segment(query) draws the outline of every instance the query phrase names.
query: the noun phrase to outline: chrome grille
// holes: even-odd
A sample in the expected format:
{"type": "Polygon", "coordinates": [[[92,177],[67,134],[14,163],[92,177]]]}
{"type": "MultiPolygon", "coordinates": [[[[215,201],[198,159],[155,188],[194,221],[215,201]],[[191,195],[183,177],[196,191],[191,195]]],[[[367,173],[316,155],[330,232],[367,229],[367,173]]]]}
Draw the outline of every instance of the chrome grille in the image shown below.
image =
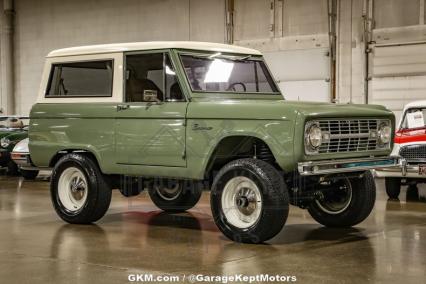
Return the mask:
{"type": "Polygon", "coordinates": [[[426,145],[408,145],[410,146],[405,146],[401,147],[399,154],[400,156],[404,158],[408,161],[426,161],[426,145]]]}
{"type": "Polygon", "coordinates": [[[325,153],[332,153],[351,152],[355,151],[360,152],[377,150],[378,146],[377,139],[377,132],[380,121],[375,119],[352,119],[350,120],[319,120],[319,125],[326,138],[318,150],[318,154],[325,153]]]}

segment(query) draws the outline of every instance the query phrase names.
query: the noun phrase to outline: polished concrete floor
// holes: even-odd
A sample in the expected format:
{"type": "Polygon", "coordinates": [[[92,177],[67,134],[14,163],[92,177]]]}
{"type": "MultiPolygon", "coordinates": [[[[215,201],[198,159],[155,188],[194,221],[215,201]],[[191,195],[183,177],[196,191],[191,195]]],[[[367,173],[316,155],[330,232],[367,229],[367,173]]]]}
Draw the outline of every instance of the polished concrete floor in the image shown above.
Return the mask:
{"type": "MultiPolygon", "coordinates": [[[[406,201],[407,193],[403,190],[400,201],[387,201],[383,187],[383,181],[378,181],[378,197],[374,211],[366,221],[351,229],[326,229],[317,224],[306,211],[292,207],[287,224],[279,235],[265,245],[249,245],[233,243],[225,238],[217,229],[211,217],[208,193],[204,194],[200,203],[192,210],[184,214],[171,215],[163,213],[154,207],[146,193],[131,199],[123,198],[118,192],[114,192],[112,204],[106,216],[95,225],[67,225],[59,219],[52,208],[49,196],[49,183],[42,179],[32,182],[0,176],[0,283],[128,283],[128,275],[132,273],[144,273],[180,275],[201,274],[223,275],[241,273],[246,275],[265,274],[276,274],[296,276],[298,283],[426,283],[426,205],[408,193],[410,201],[406,201]]],[[[420,188],[421,197],[426,188],[420,188]]]]}

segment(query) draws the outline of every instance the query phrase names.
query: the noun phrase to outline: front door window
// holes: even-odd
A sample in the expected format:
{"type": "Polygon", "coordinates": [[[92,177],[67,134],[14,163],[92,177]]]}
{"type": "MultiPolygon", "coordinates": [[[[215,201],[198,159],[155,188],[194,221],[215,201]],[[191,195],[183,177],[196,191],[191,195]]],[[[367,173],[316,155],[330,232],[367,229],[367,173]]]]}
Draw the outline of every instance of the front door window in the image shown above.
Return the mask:
{"type": "Polygon", "coordinates": [[[176,76],[175,70],[171,61],[168,53],[151,53],[147,54],[142,54],[130,55],[126,57],[126,102],[152,102],[175,101],[183,101],[185,100],[176,76]]]}

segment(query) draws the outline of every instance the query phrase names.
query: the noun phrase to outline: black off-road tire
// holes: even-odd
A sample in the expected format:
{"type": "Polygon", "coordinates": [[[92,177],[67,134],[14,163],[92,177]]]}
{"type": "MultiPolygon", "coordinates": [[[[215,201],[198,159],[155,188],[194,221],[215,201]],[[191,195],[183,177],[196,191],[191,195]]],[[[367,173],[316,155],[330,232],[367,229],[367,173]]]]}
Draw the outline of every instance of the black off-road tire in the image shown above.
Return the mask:
{"type": "Polygon", "coordinates": [[[22,176],[25,180],[35,180],[39,173],[39,171],[37,170],[25,170],[21,169],[19,170],[22,176]]]}
{"type": "Polygon", "coordinates": [[[60,218],[69,223],[76,224],[87,224],[95,222],[104,216],[110,205],[112,192],[111,187],[104,176],[101,172],[96,162],[91,158],[85,155],[73,153],[64,156],[57,162],[52,172],[50,189],[51,191],[51,200],[56,211],[60,218]],[[81,209],[76,212],[71,212],[64,207],[61,202],[58,195],[58,182],[62,173],[69,167],[74,167],[82,171],[86,179],[88,188],[87,193],[87,198],[81,209]]]}
{"type": "Polygon", "coordinates": [[[154,204],[159,208],[164,211],[169,212],[183,212],[188,210],[192,208],[197,204],[201,197],[202,191],[202,187],[200,183],[196,181],[185,180],[159,180],[150,185],[148,191],[150,197],[154,204]],[[169,187],[173,187],[178,186],[179,193],[175,196],[169,199],[165,199],[159,192],[162,188],[169,187]]]}
{"type": "Polygon", "coordinates": [[[229,163],[224,166],[215,177],[211,193],[211,208],[215,223],[225,236],[234,241],[245,243],[262,243],[272,238],[279,233],[285,224],[288,216],[289,208],[289,200],[288,191],[282,176],[278,170],[268,163],[261,160],[247,158],[236,160],[229,163]],[[231,224],[227,219],[223,210],[222,201],[222,197],[226,184],[233,178],[238,176],[246,177],[254,182],[260,191],[262,208],[259,216],[256,222],[248,228],[237,227],[231,224]]]}
{"type": "Polygon", "coordinates": [[[374,206],[376,197],[376,188],[374,179],[370,171],[366,171],[361,178],[357,177],[349,178],[352,189],[352,197],[348,207],[342,212],[338,214],[331,214],[321,209],[315,201],[312,202],[308,209],[308,211],[313,218],[319,223],[328,227],[350,227],[359,224],[369,216],[374,206]]]}
{"type": "Polygon", "coordinates": [[[392,199],[398,199],[400,194],[401,188],[401,179],[396,177],[386,177],[385,180],[385,186],[386,192],[389,198],[392,199]]]}

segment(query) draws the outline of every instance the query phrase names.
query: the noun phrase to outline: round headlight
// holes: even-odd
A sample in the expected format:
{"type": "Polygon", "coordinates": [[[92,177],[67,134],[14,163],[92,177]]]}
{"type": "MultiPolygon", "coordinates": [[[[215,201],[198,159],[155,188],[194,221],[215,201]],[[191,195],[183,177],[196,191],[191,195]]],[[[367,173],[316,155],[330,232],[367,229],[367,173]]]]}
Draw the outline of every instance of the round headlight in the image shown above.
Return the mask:
{"type": "Polygon", "coordinates": [[[10,140],[7,138],[2,138],[0,141],[0,146],[4,148],[7,148],[10,144],[10,140]]]}
{"type": "Polygon", "coordinates": [[[390,126],[385,124],[384,124],[380,126],[378,133],[379,143],[383,144],[387,144],[390,143],[392,135],[392,130],[390,126]]]}
{"type": "Polygon", "coordinates": [[[313,124],[309,129],[307,133],[309,142],[311,147],[315,149],[322,145],[322,132],[319,126],[315,124],[313,124]]]}

